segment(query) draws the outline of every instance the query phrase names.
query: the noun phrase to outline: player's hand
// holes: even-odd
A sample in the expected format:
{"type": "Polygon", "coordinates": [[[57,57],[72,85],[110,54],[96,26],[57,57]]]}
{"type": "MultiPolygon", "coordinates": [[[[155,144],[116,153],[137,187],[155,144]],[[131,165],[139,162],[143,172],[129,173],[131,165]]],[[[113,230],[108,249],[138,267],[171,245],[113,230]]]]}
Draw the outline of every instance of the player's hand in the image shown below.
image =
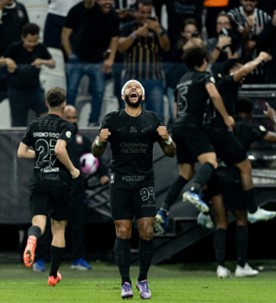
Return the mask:
{"type": "Polygon", "coordinates": [[[233,127],[235,126],[235,121],[233,117],[231,116],[227,116],[226,120],[225,118],[224,121],[225,123],[228,128],[229,131],[233,131],[233,127]]]}
{"type": "Polygon", "coordinates": [[[160,32],[162,30],[160,24],[157,19],[155,20],[147,19],[146,24],[148,29],[154,31],[156,33],[160,32]]]}
{"type": "Polygon", "coordinates": [[[30,64],[33,66],[34,66],[39,69],[40,67],[41,69],[41,65],[42,66],[44,61],[42,59],[38,58],[37,58],[30,64]]]}
{"type": "Polygon", "coordinates": [[[6,5],[7,5],[9,1],[7,0],[0,0],[0,10],[4,9],[6,5]]]}
{"type": "Polygon", "coordinates": [[[102,67],[102,70],[104,74],[108,74],[111,73],[113,64],[114,63],[112,59],[108,58],[109,59],[104,60],[102,67]]]}
{"type": "Polygon", "coordinates": [[[262,61],[266,62],[272,60],[272,56],[268,53],[263,51],[258,55],[259,59],[260,57],[262,61]]]}
{"type": "Polygon", "coordinates": [[[276,113],[274,109],[266,102],[266,110],[263,111],[264,114],[268,117],[275,122],[276,117],[276,113]]]}
{"type": "Polygon", "coordinates": [[[71,171],[70,172],[70,173],[72,177],[72,179],[75,179],[79,177],[80,176],[80,172],[79,169],[78,169],[74,167],[75,168],[71,171]]]}
{"type": "Polygon", "coordinates": [[[157,133],[158,131],[159,136],[161,136],[161,138],[165,141],[169,139],[169,134],[167,130],[166,126],[159,126],[157,129],[157,133]]]}
{"type": "Polygon", "coordinates": [[[148,24],[145,24],[141,26],[136,29],[135,34],[138,36],[143,37],[147,37],[149,32],[147,25],[148,24]]]}
{"type": "Polygon", "coordinates": [[[105,144],[108,140],[108,138],[111,134],[108,128],[104,128],[103,130],[102,128],[98,136],[98,142],[102,144],[105,144]]]}
{"type": "Polygon", "coordinates": [[[6,64],[8,72],[11,73],[15,72],[16,68],[17,70],[17,65],[15,61],[9,58],[4,59],[6,60],[6,64]]]}
{"type": "Polygon", "coordinates": [[[103,176],[101,176],[99,182],[100,180],[100,184],[103,185],[108,184],[110,180],[109,176],[105,175],[103,176]]]}

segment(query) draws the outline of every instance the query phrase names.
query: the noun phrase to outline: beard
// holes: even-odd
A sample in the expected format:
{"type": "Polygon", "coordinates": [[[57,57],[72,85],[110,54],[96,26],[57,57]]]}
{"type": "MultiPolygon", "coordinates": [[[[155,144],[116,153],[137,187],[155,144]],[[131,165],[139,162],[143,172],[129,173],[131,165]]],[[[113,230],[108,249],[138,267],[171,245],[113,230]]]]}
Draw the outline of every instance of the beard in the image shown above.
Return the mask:
{"type": "Polygon", "coordinates": [[[125,101],[128,105],[129,107],[134,108],[138,108],[141,104],[142,100],[142,96],[139,96],[139,98],[137,102],[133,103],[131,102],[128,95],[125,96],[125,101]]]}

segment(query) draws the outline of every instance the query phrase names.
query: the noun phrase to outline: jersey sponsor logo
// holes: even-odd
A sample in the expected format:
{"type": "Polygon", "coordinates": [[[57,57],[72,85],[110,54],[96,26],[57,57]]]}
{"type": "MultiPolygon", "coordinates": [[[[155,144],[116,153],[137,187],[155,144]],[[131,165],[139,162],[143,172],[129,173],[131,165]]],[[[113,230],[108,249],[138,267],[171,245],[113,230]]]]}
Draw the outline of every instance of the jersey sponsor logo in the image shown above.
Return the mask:
{"type": "Polygon", "coordinates": [[[45,167],[47,168],[43,168],[41,171],[44,173],[46,173],[59,172],[59,167],[53,167],[55,168],[51,167],[45,167]]]}
{"type": "Polygon", "coordinates": [[[125,175],[127,176],[122,176],[122,181],[132,182],[136,182],[143,181],[145,178],[145,176],[129,176],[125,175]]]}
{"type": "Polygon", "coordinates": [[[119,150],[123,153],[128,154],[145,154],[148,146],[148,144],[144,143],[135,143],[123,142],[120,144],[121,150],[119,150]]]}
{"type": "Polygon", "coordinates": [[[44,180],[50,180],[59,181],[60,179],[60,178],[59,174],[53,173],[46,173],[48,174],[44,174],[43,177],[44,180]]]}
{"type": "Polygon", "coordinates": [[[59,137],[59,133],[49,132],[34,132],[33,135],[34,138],[51,138],[58,139],[59,137]]]}

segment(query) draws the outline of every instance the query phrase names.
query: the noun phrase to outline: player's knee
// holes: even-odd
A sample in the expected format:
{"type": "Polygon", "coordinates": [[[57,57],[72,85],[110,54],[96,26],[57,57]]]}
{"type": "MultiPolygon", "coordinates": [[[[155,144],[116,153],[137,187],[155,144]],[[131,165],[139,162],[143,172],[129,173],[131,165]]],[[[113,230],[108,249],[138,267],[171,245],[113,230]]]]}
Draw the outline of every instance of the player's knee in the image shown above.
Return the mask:
{"type": "Polygon", "coordinates": [[[130,239],[131,237],[131,229],[126,227],[127,226],[121,225],[117,226],[116,227],[116,236],[122,239],[130,239]]]}

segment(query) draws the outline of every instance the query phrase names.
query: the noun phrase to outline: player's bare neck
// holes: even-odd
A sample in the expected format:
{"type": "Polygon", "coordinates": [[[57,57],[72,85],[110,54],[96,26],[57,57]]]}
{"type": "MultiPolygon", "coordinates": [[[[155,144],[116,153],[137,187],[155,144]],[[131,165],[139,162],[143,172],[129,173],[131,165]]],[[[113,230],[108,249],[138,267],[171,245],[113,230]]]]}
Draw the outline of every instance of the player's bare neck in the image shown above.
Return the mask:
{"type": "Polygon", "coordinates": [[[54,115],[61,117],[63,116],[62,113],[62,111],[58,110],[60,111],[56,110],[52,110],[50,109],[48,113],[54,115]]]}
{"type": "Polygon", "coordinates": [[[141,107],[135,108],[127,107],[126,106],[125,111],[129,116],[136,117],[140,115],[142,111],[142,108],[141,107]]]}

